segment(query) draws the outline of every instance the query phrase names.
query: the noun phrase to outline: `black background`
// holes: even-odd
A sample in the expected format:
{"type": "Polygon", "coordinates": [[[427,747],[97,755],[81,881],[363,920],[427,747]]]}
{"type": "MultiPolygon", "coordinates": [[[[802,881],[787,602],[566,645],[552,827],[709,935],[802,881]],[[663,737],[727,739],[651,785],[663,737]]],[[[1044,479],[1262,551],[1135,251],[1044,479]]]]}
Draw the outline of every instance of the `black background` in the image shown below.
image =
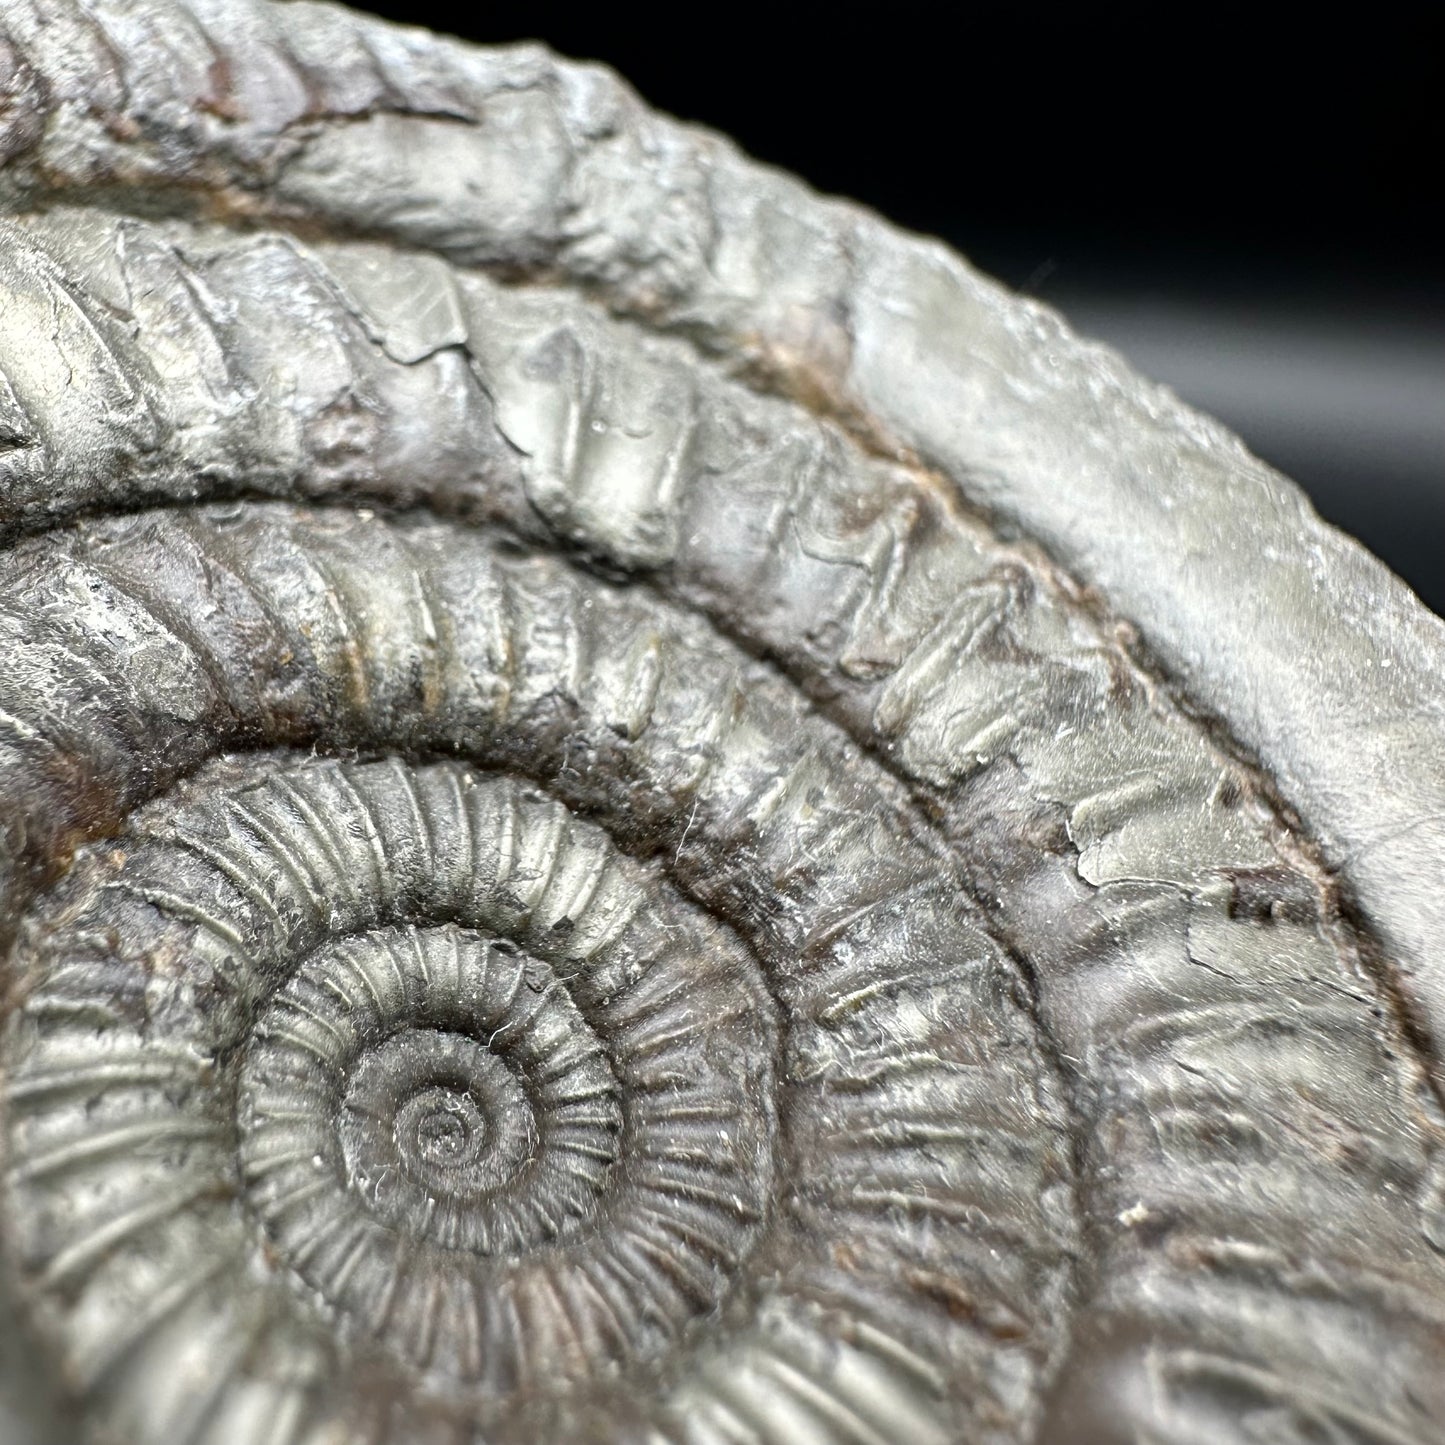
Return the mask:
{"type": "Polygon", "coordinates": [[[467,9],[426,1],[361,8],[487,42],[540,38],[565,55],[611,63],[656,107],[729,133],[753,155],[793,170],[821,189],[855,197],[909,228],[942,236],[988,272],[1063,309],[1082,331],[1116,343],[1140,367],[1232,425],[1256,451],[1307,487],[1320,510],[1383,556],[1439,612],[1445,603],[1445,289],[1438,217],[1445,163],[1445,6],[1305,10],[1292,20],[1260,8],[1028,6],[707,4],[665,8],[540,3],[467,9]]]}

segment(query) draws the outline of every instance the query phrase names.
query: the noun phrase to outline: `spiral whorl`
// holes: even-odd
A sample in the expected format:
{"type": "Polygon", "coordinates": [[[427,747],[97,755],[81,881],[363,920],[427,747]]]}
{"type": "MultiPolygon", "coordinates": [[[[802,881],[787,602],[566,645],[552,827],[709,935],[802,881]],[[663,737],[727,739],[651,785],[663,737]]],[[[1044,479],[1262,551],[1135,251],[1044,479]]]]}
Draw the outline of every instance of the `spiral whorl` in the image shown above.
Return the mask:
{"type": "MultiPolygon", "coordinates": [[[[232,1310],[261,1262],[279,1279],[247,1290],[246,1321],[285,1319],[319,1362],[331,1330],[368,1381],[379,1349],[417,1398],[520,1439],[567,1392],[588,1391],[590,1418],[662,1422],[739,1408],[750,1373],[786,1339],[783,1390],[812,1400],[822,1368],[837,1410],[880,1432],[899,1410],[941,1439],[959,1406],[941,1386],[948,1370],[975,1380],[964,1408],[1001,1409],[1012,1374],[1045,1365],[1071,1224],[1062,1116],[1017,973],[976,922],[943,852],[892,780],[769,672],[646,599],[437,525],[259,506],[109,520],[13,578],[17,590],[79,585],[113,616],[182,617],[180,599],[199,566],[213,583],[163,670],[122,676],[97,706],[134,740],[170,716],[155,745],[107,755],[104,732],[65,738],[108,813],[182,770],[191,776],[134,815],[133,834],[84,857],[23,929],[17,964],[28,985],[10,1039],[12,1188],[27,1260],[72,1370],[100,1391],[109,1377],[76,1320],[104,1317],[125,1334],[139,1298],[163,1313],[126,1356],[131,1374],[164,1373],[177,1315],[214,1306],[154,1261],[188,1265],[198,1199],[229,1246],[232,1310]],[[248,736],[300,744],[308,734],[365,751],[456,752],[536,777],[635,847],[662,844],[655,863],[631,862],[598,829],[512,779],[442,762],[303,763],[287,752],[205,757],[248,736]],[[723,1312],[735,1343],[693,1328],[723,1312]],[[134,1088],[106,1072],[115,1058],[139,1070],[134,1088]],[[169,1087],[171,1066],[206,1086],[169,1087]],[[104,1084],[105,1108],[76,1107],[104,1084]]],[[[254,1380],[243,1340],[207,1348],[217,1420],[254,1380]]],[[[318,1421],[358,1388],[337,1364],[313,1364],[307,1384],[318,1421]]],[[[44,789],[26,818],[31,838],[68,838],[75,825],[44,789]]],[[[192,1424],[165,1412],[117,1416],[148,1440],[192,1424]]]]}
{"type": "MultiPolygon", "coordinates": [[[[501,1400],[654,1355],[724,1296],[769,1212],[775,1027],[755,966],[737,942],[556,804],[450,764],[417,770],[396,763],[288,768],[153,819],[134,849],[68,889],[63,922],[47,920],[37,986],[24,1005],[34,1038],[11,1063],[13,1179],[30,1253],[51,1284],[83,1287],[94,1311],[102,1273],[123,1312],[108,1327],[124,1333],[134,1312],[160,1316],[128,1366],[165,1374],[166,1320],[197,1306],[152,1272],[171,1235],[194,1227],[181,1204],[236,1197],[217,1241],[229,1244],[232,1308],[244,1280],[258,1299],[241,1313],[293,1331],[318,1351],[320,1319],[417,1372],[501,1400]],[[247,1220],[273,1272],[293,1279],[322,1309],[299,1315],[299,1302],[248,1273],[247,1220]],[[104,1091],[104,1106],[62,1124],[63,1104],[104,1091]],[[118,950],[91,952],[100,938],[127,940],[118,950]]],[[[105,1365],[76,1334],[74,1368],[89,1378],[105,1365]]]]}
{"type": "MultiPolygon", "coordinates": [[[[969,358],[965,320],[935,346],[928,319],[958,302],[927,251],[646,113],[610,79],[530,51],[479,53],[302,3],[12,5],[0,65],[20,99],[0,111],[1,197],[16,215],[0,227],[0,925],[7,1010],[0,1039],[0,1337],[26,1341],[53,1445],[513,1445],[537,1440],[726,1445],[1434,1440],[1445,1413],[1445,1150],[1435,1061],[1385,948],[1362,928],[1266,769],[1152,668],[1106,602],[964,502],[989,477],[909,451],[885,421],[928,399],[894,378],[944,368],[951,429],[985,423],[984,401],[1047,420],[1054,344],[1022,310],[1009,337],[1044,370],[994,385],[969,358]],[[870,359],[853,300],[901,344],[870,359]]],[[[1112,401],[1104,388],[1075,447],[1087,481],[1112,401]]]]}

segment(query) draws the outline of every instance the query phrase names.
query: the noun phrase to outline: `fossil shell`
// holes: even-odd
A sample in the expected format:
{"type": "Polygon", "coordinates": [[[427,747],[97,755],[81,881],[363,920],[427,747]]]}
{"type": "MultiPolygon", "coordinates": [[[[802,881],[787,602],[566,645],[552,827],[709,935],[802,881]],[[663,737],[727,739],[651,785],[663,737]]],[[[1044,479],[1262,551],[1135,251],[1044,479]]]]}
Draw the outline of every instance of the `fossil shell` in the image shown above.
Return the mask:
{"type": "MultiPolygon", "coordinates": [[[[8,1006],[0,1051],[7,1352],[0,1369],[15,1438],[177,1445],[504,1445],[508,1442],[1431,1441],[1445,1419],[1445,1177],[1418,909],[1376,930],[1260,757],[1164,676],[1101,598],[968,498],[1029,497],[1060,369],[1097,412],[1074,432],[1082,511],[1105,490],[1096,455],[1240,458],[1170,401],[1118,423],[1118,370],[1010,301],[1020,361],[1003,388],[916,328],[959,265],[647,113],[608,76],[527,49],[484,53],[301,3],[8,6],[0,295],[0,919],[8,1006]],[[918,437],[978,426],[995,467],[903,445],[908,415],[918,437]],[[892,334],[896,393],[871,348],[892,334]]],[[[1278,774],[1308,795],[1335,763],[1308,738],[1281,746],[1278,774]]]]}

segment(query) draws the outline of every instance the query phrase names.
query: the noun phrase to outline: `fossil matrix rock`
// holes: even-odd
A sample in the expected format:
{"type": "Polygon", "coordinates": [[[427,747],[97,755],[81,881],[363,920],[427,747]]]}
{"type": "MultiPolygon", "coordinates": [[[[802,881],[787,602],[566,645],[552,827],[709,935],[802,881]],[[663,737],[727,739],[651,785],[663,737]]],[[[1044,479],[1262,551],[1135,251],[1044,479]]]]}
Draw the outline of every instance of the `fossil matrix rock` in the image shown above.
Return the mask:
{"type": "Polygon", "coordinates": [[[1229,437],[942,250],[741,159],[725,142],[650,114],[612,75],[528,48],[482,51],[304,3],[10,0],[0,58],[0,939],[3,962],[0,1421],[6,1439],[211,1445],[510,1442],[1429,1442],[1445,1430],[1445,1200],[1437,1036],[1445,1012],[1441,624],[1229,437]]]}

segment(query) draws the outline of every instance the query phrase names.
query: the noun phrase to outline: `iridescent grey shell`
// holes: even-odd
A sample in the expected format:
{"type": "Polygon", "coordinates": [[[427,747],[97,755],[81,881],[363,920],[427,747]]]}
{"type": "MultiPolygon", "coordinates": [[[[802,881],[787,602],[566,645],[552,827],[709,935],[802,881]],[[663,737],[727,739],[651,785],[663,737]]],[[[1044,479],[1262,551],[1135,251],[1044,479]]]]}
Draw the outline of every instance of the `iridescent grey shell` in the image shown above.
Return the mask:
{"type": "Polygon", "coordinates": [[[1445,1182],[1439,1090],[1442,641],[1434,620],[1230,439],[944,254],[646,112],[611,76],[528,49],[482,52],[317,6],[246,0],[20,3],[3,10],[0,200],[0,944],[3,950],[0,1424],[12,1439],[147,1445],[510,1445],[520,1442],[1429,1442],[1445,1430],[1445,1182]]]}

